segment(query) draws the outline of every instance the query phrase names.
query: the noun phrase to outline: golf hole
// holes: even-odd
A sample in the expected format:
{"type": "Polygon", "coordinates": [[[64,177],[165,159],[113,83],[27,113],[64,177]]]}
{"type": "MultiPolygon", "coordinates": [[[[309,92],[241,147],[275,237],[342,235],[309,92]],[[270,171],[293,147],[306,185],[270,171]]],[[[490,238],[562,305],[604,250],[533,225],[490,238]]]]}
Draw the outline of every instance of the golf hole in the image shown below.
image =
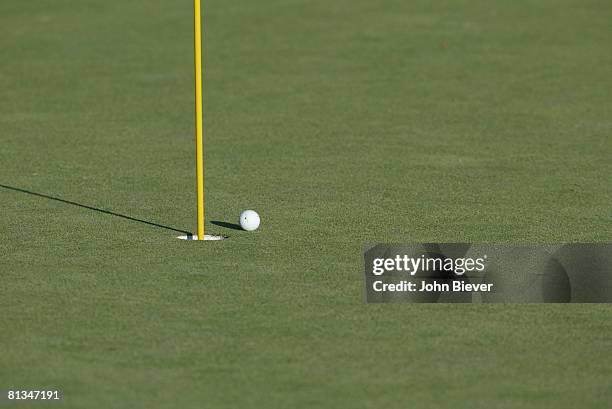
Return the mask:
{"type": "MultiPolygon", "coordinates": [[[[204,241],[218,241],[223,240],[227,238],[226,236],[210,235],[204,235],[204,241]]],[[[182,235],[177,237],[178,239],[185,240],[190,240],[197,241],[199,236],[190,234],[188,235],[182,235]]]]}

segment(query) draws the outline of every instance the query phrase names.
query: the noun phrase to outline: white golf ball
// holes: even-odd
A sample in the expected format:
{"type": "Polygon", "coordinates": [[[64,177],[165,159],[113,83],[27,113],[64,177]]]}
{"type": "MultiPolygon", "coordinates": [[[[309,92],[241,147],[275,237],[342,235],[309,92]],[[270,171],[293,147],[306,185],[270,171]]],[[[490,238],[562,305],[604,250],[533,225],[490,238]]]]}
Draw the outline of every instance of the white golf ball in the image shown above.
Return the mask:
{"type": "Polygon", "coordinates": [[[259,227],[260,223],[260,218],[257,212],[250,210],[246,210],[241,213],[240,218],[240,224],[243,229],[247,231],[254,231],[259,227]]]}

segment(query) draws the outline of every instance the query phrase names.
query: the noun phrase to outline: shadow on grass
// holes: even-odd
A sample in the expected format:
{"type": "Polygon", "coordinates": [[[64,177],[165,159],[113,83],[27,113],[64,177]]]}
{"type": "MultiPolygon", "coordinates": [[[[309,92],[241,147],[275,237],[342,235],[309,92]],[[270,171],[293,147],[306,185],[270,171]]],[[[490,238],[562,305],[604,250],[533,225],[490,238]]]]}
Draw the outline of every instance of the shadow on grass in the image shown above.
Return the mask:
{"type": "Polygon", "coordinates": [[[155,227],[161,228],[172,231],[189,235],[192,233],[186,231],[152,222],[136,218],[129,216],[83,204],[63,199],[45,194],[34,192],[28,190],[2,184],[0,184],[0,188],[2,188],[30,195],[71,205],[90,210],[109,215],[144,224],[155,227]]]}
{"type": "Polygon", "coordinates": [[[210,223],[214,225],[230,229],[237,230],[242,230],[241,226],[237,224],[227,222],[219,221],[211,221],[210,223]]]}

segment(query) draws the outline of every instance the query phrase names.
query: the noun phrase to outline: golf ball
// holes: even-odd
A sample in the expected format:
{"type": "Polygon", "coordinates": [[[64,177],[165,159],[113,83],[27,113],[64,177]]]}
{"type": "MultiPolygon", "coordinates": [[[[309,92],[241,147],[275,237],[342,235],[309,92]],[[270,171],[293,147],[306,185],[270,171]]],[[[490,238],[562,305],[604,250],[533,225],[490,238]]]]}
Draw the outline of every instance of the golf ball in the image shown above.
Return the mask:
{"type": "Polygon", "coordinates": [[[241,213],[240,218],[240,224],[243,229],[247,231],[254,231],[259,227],[260,223],[260,218],[257,212],[250,210],[246,210],[241,213]]]}

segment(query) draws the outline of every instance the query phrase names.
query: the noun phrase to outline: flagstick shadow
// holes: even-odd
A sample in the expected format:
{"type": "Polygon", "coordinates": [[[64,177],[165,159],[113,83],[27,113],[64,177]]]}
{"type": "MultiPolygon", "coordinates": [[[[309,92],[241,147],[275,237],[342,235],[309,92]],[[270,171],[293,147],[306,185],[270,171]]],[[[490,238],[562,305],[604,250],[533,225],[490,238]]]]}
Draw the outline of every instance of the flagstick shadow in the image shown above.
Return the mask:
{"type": "Polygon", "coordinates": [[[118,213],[75,202],[73,201],[63,199],[45,194],[34,192],[28,190],[2,184],[0,184],[0,188],[2,188],[50,200],[63,203],[94,211],[128,220],[168,230],[175,232],[189,235],[192,233],[180,229],[144,220],[118,213]]]}

